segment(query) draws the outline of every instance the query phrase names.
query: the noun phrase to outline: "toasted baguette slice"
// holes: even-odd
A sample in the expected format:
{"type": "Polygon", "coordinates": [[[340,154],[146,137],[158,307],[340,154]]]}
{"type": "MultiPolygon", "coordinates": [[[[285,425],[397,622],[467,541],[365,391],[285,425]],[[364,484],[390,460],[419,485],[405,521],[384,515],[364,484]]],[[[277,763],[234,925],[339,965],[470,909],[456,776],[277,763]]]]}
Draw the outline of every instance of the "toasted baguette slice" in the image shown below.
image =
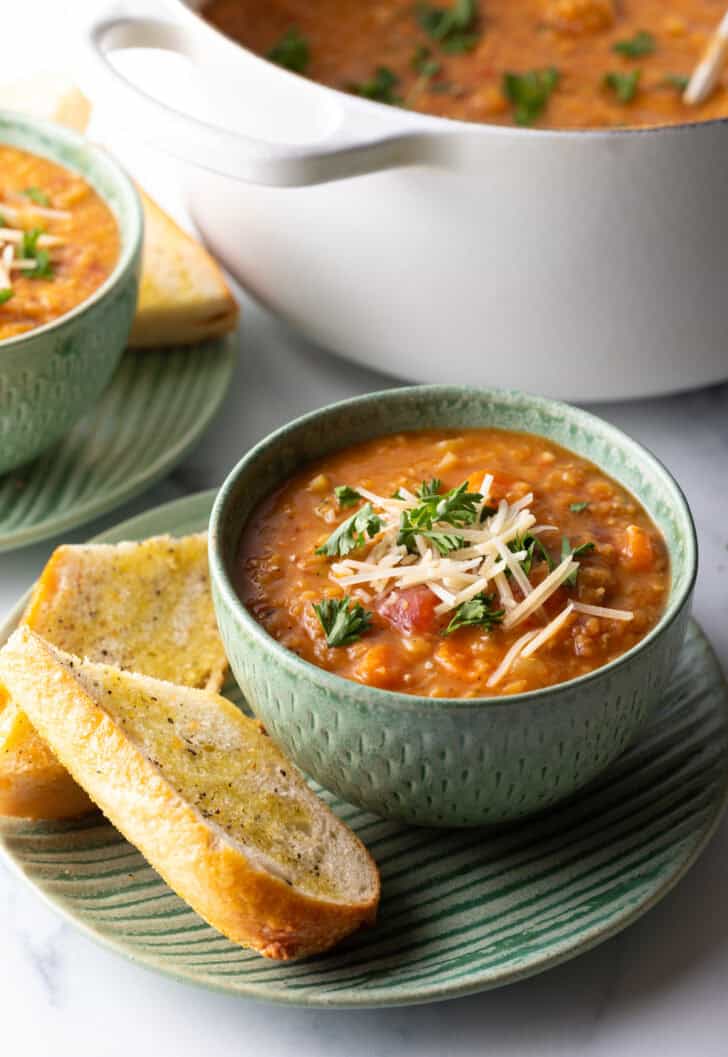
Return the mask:
{"type": "Polygon", "coordinates": [[[0,105],[4,109],[17,110],[35,117],[54,122],[79,132],[84,132],[88,124],[91,113],[91,104],[74,83],[61,73],[45,72],[36,74],[11,83],[0,85],[0,105]]]}
{"type": "Polygon", "coordinates": [[[137,847],[174,890],[206,920],[232,940],[277,960],[320,953],[375,916],[379,895],[378,870],[361,842],[310,790],[301,776],[256,724],[222,697],[70,657],[21,626],[0,653],[0,678],[57,755],[120,832],[137,847]]]}
{"type": "MultiPolygon", "coordinates": [[[[179,538],[160,536],[135,544],[62,546],[54,552],[38,582],[23,619],[29,627],[67,652],[186,685],[216,690],[222,685],[227,663],[218,632],[210,591],[205,533],[179,538]]],[[[63,818],[93,809],[93,805],[35,731],[16,702],[10,700],[0,714],[0,814],[39,818],[63,818]]]]}
{"type": "Polygon", "coordinates": [[[145,227],[142,273],[136,314],[129,339],[130,346],[139,348],[192,343],[222,335],[236,328],[238,317],[238,308],[220,268],[204,247],[184,231],[139,188],[144,207],[145,227]]]}

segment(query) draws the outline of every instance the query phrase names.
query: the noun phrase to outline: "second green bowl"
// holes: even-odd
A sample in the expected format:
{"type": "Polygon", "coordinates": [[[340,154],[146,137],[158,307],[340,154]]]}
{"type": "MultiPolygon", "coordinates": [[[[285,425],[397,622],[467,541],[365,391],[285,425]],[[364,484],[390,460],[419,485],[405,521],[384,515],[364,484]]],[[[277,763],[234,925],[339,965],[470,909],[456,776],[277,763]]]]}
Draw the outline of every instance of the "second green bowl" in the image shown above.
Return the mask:
{"type": "Polygon", "coordinates": [[[93,405],[110,380],[124,350],[136,307],[143,231],[143,216],[140,200],[130,179],[109,154],[80,136],[58,126],[7,111],[0,111],[0,142],[42,156],[76,172],[89,182],[110,208],[118,223],[121,245],[119,258],[111,275],[89,298],[58,319],[21,335],[0,342],[0,474],[33,459],[66,433],[93,405]]]}

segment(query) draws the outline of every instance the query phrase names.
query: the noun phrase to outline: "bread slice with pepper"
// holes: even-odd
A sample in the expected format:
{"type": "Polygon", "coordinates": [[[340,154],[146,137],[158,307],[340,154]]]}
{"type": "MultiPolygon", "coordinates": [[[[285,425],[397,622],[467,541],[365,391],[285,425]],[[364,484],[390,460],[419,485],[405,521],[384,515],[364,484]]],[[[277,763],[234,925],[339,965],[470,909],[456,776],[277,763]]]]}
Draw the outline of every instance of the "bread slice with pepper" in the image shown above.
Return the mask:
{"type": "MultiPolygon", "coordinates": [[[[227,663],[218,631],[210,592],[206,533],[183,537],[159,536],[140,542],[62,546],[56,550],[43,571],[22,621],[43,637],[70,653],[182,684],[216,690],[222,685],[227,663]]],[[[94,809],[93,805],[39,736],[18,704],[0,690],[0,814],[37,818],[64,818],[94,809]]]]}
{"type": "Polygon", "coordinates": [[[322,952],[375,916],[379,898],[379,872],[361,841],[315,795],[258,724],[216,693],[177,686],[112,667],[78,660],[54,647],[21,626],[0,653],[0,679],[62,762],[120,832],[139,849],[172,888],[206,920],[232,940],[274,959],[290,959],[322,952]]]}

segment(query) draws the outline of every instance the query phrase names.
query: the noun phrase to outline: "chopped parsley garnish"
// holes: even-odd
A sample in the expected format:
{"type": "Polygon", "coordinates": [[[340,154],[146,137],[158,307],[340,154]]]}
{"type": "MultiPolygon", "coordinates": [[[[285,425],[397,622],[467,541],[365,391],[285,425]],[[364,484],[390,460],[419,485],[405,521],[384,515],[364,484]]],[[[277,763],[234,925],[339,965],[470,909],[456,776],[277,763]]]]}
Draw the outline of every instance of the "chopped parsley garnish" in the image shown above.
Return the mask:
{"type": "Polygon", "coordinates": [[[411,553],[419,553],[414,538],[418,535],[432,544],[441,556],[445,556],[452,551],[459,550],[465,546],[464,538],[456,534],[430,529],[425,529],[412,526],[405,512],[402,517],[399,536],[397,541],[399,545],[404,544],[411,553]]]}
{"type": "Polygon", "coordinates": [[[0,305],[4,304],[11,300],[14,295],[14,291],[9,288],[0,289],[0,305]]]}
{"type": "MultiPolygon", "coordinates": [[[[573,549],[567,537],[562,537],[561,556],[563,560],[571,554],[573,559],[575,560],[591,552],[595,549],[595,543],[591,541],[585,543],[573,549]]],[[[571,587],[576,586],[577,578],[579,570],[575,569],[564,581],[564,586],[571,587]]]]}
{"type": "Polygon", "coordinates": [[[43,234],[43,229],[36,227],[24,232],[21,245],[21,257],[35,259],[36,267],[26,273],[28,277],[33,279],[42,278],[51,278],[53,274],[53,268],[48,251],[37,247],[39,237],[43,234]]]}
{"type": "Polygon", "coordinates": [[[442,480],[435,478],[428,481],[423,481],[416,491],[417,497],[424,500],[435,496],[439,496],[442,489],[442,480]]]}
{"type": "Polygon", "coordinates": [[[367,535],[372,538],[379,532],[381,525],[381,520],[373,511],[372,504],[368,502],[346,520],[340,524],[324,544],[316,549],[316,553],[332,557],[338,556],[342,557],[365,544],[367,535]]]}
{"type": "Polygon", "coordinates": [[[583,501],[570,504],[569,508],[571,512],[578,513],[582,512],[587,509],[590,505],[588,501],[583,501]]]}
{"type": "Polygon", "coordinates": [[[483,498],[480,493],[468,491],[468,480],[459,486],[449,491],[442,496],[432,495],[425,499],[425,504],[435,509],[433,520],[446,522],[457,527],[462,527],[474,523],[478,515],[478,506],[483,498]]]}
{"type": "Polygon", "coordinates": [[[309,64],[310,58],[310,51],[309,44],[306,38],[302,36],[296,27],[291,27],[267,53],[267,58],[278,65],[296,73],[303,73],[309,64]]]}
{"type": "Polygon", "coordinates": [[[439,59],[435,58],[431,49],[423,45],[416,50],[411,61],[412,68],[419,76],[428,80],[438,74],[442,68],[442,64],[439,59]]]}
{"type": "Polygon", "coordinates": [[[325,599],[318,603],[313,603],[313,608],[317,615],[326,636],[326,642],[329,647],[339,647],[351,645],[371,628],[372,613],[364,609],[358,602],[350,603],[350,598],[347,596],[341,599],[325,599]]]}
{"type": "Polygon", "coordinates": [[[37,187],[28,187],[23,190],[22,194],[38,205],[46,207],[50,205],[50,199],[42,190],[37,187]]]}
{"type": "Polygon", "coordinates": [[[506,99],[513,104],[514,121],[521,126],[531,125],[541,116],[552,93],[559,83],[560,73],[554,66],[545,69],[528,71],[522,74],[507,72],[503,75],[502,90],[506,99]]]}
{"type": "Polygon", "coordinates": [[[613,51],[628,58],[639,58],[651,54],[655,51],[656,41],[655,36],[644,29],[635,33],[635,35],[631,38],[615,42],[612,46],[613,51]]]}
{"type": "Polygon", "coordinates": [[[443,8],[421,3],[415,9],[417,20],[421,28],[434,40],[438,42],[443,51],[454,54],[471,50],[477,44],[480,34],[476,29],[478,13],[476,0],[455,0],[450,8],[443,8]]]}
{"type": "Polygon", "coordinates": [[[526,550],[526,557],[519,562],[526,576],[530,575],[531,570],[535,561],[540,559],[546,562],[550,572],[557,566],[550,553],[541,541],[530,533],[517,536],[508,544],[509,550],[515,554],[526,550]]]}
{"type": "Polygon", "coordinates": [[[682,93],[687,89],[690,80],[690,76],[679,74],[668,74],[664,79],[664,85],[667,87],[671,87],[682,93]]]}
{"type": "Polygon", "coordinates": [[[472,599],[462,603],[458,606],[451,620],[443,634],[449,635],[461,627],[468,626],[480,626],[488,630],[501,623],[505,613],[504,609],[495,609],[495,595],[481,592],[472,599]]]}
{"type": "Polygon", "coordinates": [[[351,93],[368,99],[390,105],[400,105],[402,101],[396,90],[399,84],[399,78],[389,68],[380,66],[376,70],[374,75],[368,81],[357,83],[349,83],[346,88],[351,93]]]}
{"type": "Polygon", "coordinates": [[[416,492],[421,504],[413,508],[403,511],[400,518],[400,528],[397,544],[406,546],[411,553],[417,553],[416,536],[421,536],[431,542],[442,556],[465,545],[464,539],[458,534],[436,529],[435,525],[441,522],[455,528],[473,524],[477,517],[477,507],[483,497],[478,493],[468,492],[468,481],[441,495],[442,482],[436,478],[422,483],[416,492]]]}
{"type": "Polygon", "coordinates": [[[335,487],[334,491],[339,505],[342,508],[350,507],[356,504],[362,497],[358,491],[346,485],[335,487]]]}
{"type": "Polygon", "coordinates": [[[498,511],[498,507],[486,504],[481,508],[480,521],[483,522],[488,518],[495,515],[498,511]]]}
{"type": "Polygon", "coordinates": [[[635,97],[638,90],[641,73],[639,68],[627,73],[611,72],[606,74],[604,78],[605,85],[613,91],[620,103],[626,104],[632,101],[635,97]]]}

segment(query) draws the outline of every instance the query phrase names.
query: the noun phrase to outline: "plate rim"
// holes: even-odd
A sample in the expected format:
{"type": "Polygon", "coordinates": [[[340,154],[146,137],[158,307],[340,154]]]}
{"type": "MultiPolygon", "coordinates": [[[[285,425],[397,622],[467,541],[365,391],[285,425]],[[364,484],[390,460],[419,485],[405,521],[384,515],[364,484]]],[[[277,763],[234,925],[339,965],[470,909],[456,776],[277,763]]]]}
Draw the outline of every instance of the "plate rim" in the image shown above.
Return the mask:
{"type": "MultiPolygon", "coordinates": [[[[146,971],[155,972],[188,985],[227,995],[300,1008],[337,1009],[369,1009],[413,1006],[452,1000],[496,989],[537,975],[586,953],[620,933],[653,908],[678,884],[699,858],[714,835],[728,804],[728,752],[722,782],[716,793],[699,839],[679,866],[652,891],[608,926],[594,925],[574,944],[563,943],[540,961],[484,978],[458,983],[433,984],[418,988],[414,985],[389,997],[351,988],[332,995],[293,993],[277,984],[255,983],[223,984],[210,977],[196,975],[165,964],[146,960],[112,936],[106,936],[77,916],[29,877],[8,848],[0,831],[0,853],[11,872],[24,880],[48,906],[99,946],[112,950],[146,971]]],[[[127,519],[93,538],[93,542],[110,542],[149,518],[161,515],[176,519],[200,517],[210,510],[217,488],[172,500],[127,519]]],[[[722,708],[728,718],[728,678],[712,645],[698,622],[691,617],[690,629],[701,641],[723,691],[722,708]]],[[[0,647],[19,619],[32,589],[32,585],[0,623],[0,647]]]]}
{"type": "MultiPolygon", "coordinates": [[[[207,345],[218,345],[211,352],[222,360],[222,368],[215,380],[215,386],[210,388],[208,399],[199,418],[179,439],[142,470],[121,482],[101,499],[93,497],[67,511],[65,515],[47,517],[42,521],[18,530],[4,531],[0,528],[0,554],[7,553],[53,537],[101,516],[133,498],[157,482],[182,460],[211,423],[227,394],[237,365],[240,332],[237,330],[227,335],[174,347],[181,349],[190,349],[207,345]]],[[[140,355],[149,350],[127,350],[123,353],[135,352],[140,355]]],[[[150,507],[148,512],[156,511],[161,507],[150,507]]],[[[9,476],[18,471],[8,471],[9,476]]],[[[115,383],[112,378],[109,388],[115,383]]]]}

